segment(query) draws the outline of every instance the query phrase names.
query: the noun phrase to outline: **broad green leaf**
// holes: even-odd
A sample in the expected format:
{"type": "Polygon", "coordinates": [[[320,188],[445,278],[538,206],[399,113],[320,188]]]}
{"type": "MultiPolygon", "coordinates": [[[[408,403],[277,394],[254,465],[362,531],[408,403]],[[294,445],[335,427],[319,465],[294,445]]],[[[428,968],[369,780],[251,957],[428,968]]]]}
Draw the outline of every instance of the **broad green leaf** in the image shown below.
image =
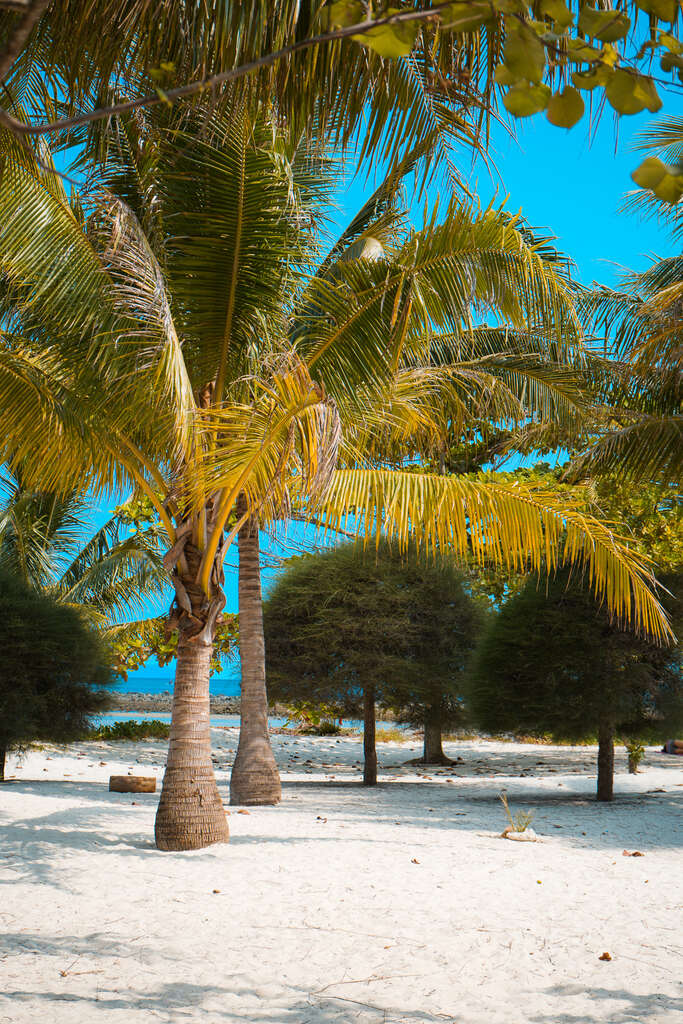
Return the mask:
{"type": "Polygon", "coordinates": [[[542,0],[540,7],[543,15],[552,18],[556,25],[564,29],[568,28],[573,22],[573,14],[566,6],[563,0],[542,0]]]}
{"type": "Polygon", "coordinates": [[[574,38],[567,41],[567,58],[570,62],[579,63],[590,63],[598,61],[601,56],[601,51],[592,46],[581,39],[574,38]]]}
{"type": "Polygon", "coordinates": [[[365,19],[364,5],[358,0],[337,0],[337,2],[332,3],[328,11],[328,14],[330,27],[337,28],[342,28],[362,23],[365,19]]]}
{"type": "Polygon", "coordinates": [[[645,109],[655,113],[662,105],[652,79],[623,69],[617,69],[610,78],[605,88],[605,94],[612,107],[620,114],[635,114],[645,109]]]}
{"type": "Polygon", "coordinates": [[[567,86],[563,91],[552,96],[548,104],[546,112],[547,119],[553,124],[560,127],[570,128],[580,120],[585,110],[585,104],[578,91],[571,86],[567,86]]]}
{"type": "Polygon", "coordinates": [[[671,53],[665,53],[660,60],[660,66],[663,72],[669,72],[675,68],[680,71],[683,69],[683,57],[677,54],[671,53]]]}
{"type": "Polygon", "coordinates": [[[492,18],[492,11],[490,3],[486,0],[478,2],[459,2],[453,3],[440,12],[442,29],[458,33],[475,31],[492,18]]]}
{"type": "Polygon", "coordinates": [[[517,84],[520,80],[520,76],[513,74],[504,64],[500,64],[496,67],[494,78],[497,84],[510,86],[517,84]]]}
{"type": "MultiPolygon", "coordinates": [[[[366,46],[385,58],[393,59],[409,55],[414,46],[418,31],[418,25],[412,21],[403,23],[383,25],[352,37],[356,41],[366,46]]],[[[401,13],[400,8],[388,8],[383,16],[401,13]]]]}
{"type": "Polygon", "coordinates": [[[594,68],[586,71],[574,71],[571,76],[573,84],[577,88],[591,90],[599,86],[604,87],[612,74],[612,70],[604,65],[598,65],[594,68]]]}
{"type": "Polygon", "coordinates": [[[674,54],[679,54],[683,53],[683,44],[677,39],[669,33],[660,32],[659,36],[658,43],[674,54]]]}
{"type": "Polygon", "coordinates": [[[647,13],[652,15],[658,19],[672,23],[675,19],[679,5],[678,0],[635,0],[637,6],[647,13]]]}
{"type": "Polygon", "coordinates": [[[517,14],[528,15],[528,6],[520,0],[493,0],[493,6],[502,13],[507,14],[517,14]]]}
{"type": "Polygon", "coordinates": [[[507,110],[516,117],[527,117],[544,110],[547,106],[551,96],[551,89],[544,84],[528,85],[519,84],[511,88],[503,97],[503,103],[507,110]]]}
{"type": "Polygon", "coordinates": [[[667,167],[662,161],[655,157],[649,157],[642,162],[631,175],[632,180],[641,187],[647,189],[652,189],[656,187],[668,172],[667,167]]]}
{"type": "Polygon", "coordinates": [[[630,19],[624,14],[614,10],[597,10],[589,6],[583,6],[577,25],[581,31],[592,37],[596,37],[605,42],[612,42],[624,38],[627,34],[631,24],[630,19]]]}
{"type": "Polygon", "coordinates": [[[658,198],[672,205],[678,203],[683,195],[683,174],[672,174],[666,173],[659,183],[652,190],[658,198]]]}
{"type": "Polygon", "coordinates": [[[540,82],[545,68],[545,48],[533,31],[508,19],[506,23],[507,37],[505,43],[503,62],[512,74],[518,79],[525,79],[532,82],[540,82]]]}

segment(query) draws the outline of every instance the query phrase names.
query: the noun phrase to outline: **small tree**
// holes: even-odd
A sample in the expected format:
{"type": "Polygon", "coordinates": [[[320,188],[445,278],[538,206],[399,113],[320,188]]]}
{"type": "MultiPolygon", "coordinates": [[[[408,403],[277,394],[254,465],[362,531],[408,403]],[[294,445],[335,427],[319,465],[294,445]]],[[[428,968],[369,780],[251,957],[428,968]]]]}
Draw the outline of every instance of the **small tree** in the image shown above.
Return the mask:
{"type": "MultiPolygon", "coordinates": [[[[632,736],[661,733],[683,720],[683,689],[680,676],[681,648],[658,646],[618,628],[588,594],[564,573],[545,582],[533,579],[504,605],[483,635],[474,657],[468,685],[468,700],[475,722],[489,732],[518,731],[533,734],[550,733],[554,738],[580,740],[598,734],[598,763],[597,800],[606,801],[613,799],[614,738],[617,733],[632,736]]],[[[681,592],[681,576],[665,581],[670,590],[681,592]]]]}
{"type": "Polygon", "coordinates": [[[88,724],[88,717],[106,705],[106,692],[101,688],[111,685],[113,678],[106,649],[101,638],[76,609],[59,603],[5,572],[0,570],[0,780],[4,778],[6,751],[36,740],[67,742],[76,738],[88,724]]]}
{"type": "Polygon", "coordinates": [[[412,554],[406,558],[383,542],[377,552],[349,545],[295,562],[279,580],[265,605],[266,652],[270,695],[280,700],[315,699],[336,704],[344,712],[364,717],[364,784],[376,784],[375,704],[400,710],[407,720],[425,723],[425,758],[442,760],[441,727],[456,715],[457,685],[469,649],[474,645],[479,617],[474,601],[465,594],[460,575],[448,565],[431,563],[412,554]]]}

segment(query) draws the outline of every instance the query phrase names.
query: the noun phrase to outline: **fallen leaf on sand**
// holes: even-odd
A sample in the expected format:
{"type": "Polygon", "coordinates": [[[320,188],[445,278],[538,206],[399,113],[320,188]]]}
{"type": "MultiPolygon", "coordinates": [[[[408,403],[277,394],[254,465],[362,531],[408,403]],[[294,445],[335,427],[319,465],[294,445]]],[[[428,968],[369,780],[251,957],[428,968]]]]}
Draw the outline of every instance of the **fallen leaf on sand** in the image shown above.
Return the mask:
{"type": "Polygon", "coordinates": [[[212,890],[213,894],[220,894],[220,890],[218,889],[214,889],[212,890]]]}
{"type": "Polygon", "coordinates": [[[412,858],[411,861],[411,863],[415,864],[419,864],[420,862],[416,858],[412,858]]]}
{"type": "Polygon", "coordinates": [[[642,852],[637,850],[630,853],[628,850],[623,850],[622,856],[631,857],[641,857],[645,855],[642,852]]]}
{"type": "Polygon", "coordinates": [[[325,823],[327,822],[327,818],[319,816],[317,816],[316,820],[323,822],[321,823],[325,823]]]}
{"type": "Polygon", "coordinates": [[[246,809],[242,808],[240,809],[239,809],[237,813],[241,814],[245,814],[247,815],[251,813],[246,809]]]}
{"type": "Polygon", "coordinates": [[[610,961],[613,959],[612,958],[609,952],[605,951],[598,958],[599,960],[604,961],[610,961]]]}

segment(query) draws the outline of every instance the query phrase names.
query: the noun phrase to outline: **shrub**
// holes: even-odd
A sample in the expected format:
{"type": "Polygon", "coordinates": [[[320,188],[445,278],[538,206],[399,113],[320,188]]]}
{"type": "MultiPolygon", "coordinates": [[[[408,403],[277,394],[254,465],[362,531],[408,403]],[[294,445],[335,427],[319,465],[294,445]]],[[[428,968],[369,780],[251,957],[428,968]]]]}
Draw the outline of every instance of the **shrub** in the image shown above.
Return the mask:
{"type": "Polygon", "coordinates": [[[110,725],[105,725],[93,728],[85,733],[84,738],[90,740],[123,741],[127,740],[134,741],[152,738],[167,739],[170,733],[170,724],[155,719],[146,721],[133,720],[116,722],[110,725]]]}
{"type": "Polygon", "coordinates": [[[0,780],[4,775],[5,751],[36,741],[69,742],[78,738],[88,726],[90,717],[107,705],[107,692],[101,688],[113,685],[108,650],[98,634],[74,607],[61,604],[2,570],[0,574],[0,780]]]}
{"type": "MultiPolygon", "coordinates": [[[[614,744],[615,733],[634,739],[654,730],[662,736],[683,721],[683,693],[680,670],[680,649],[655,645],[611,622],[606,612],[564,572],[547,581],[530,580],[523,591],[507,602],[485,633],[476,652],[470,679],[469,703],[475,722],[489,733],[508,732],[536,735],[550,733],[556,741],[581,741],[598,734],[598,800],[612,800],[614,744]]],[[[671,577],[666,583],[674,593],[680,592],[681,578],[671,577]]]]}

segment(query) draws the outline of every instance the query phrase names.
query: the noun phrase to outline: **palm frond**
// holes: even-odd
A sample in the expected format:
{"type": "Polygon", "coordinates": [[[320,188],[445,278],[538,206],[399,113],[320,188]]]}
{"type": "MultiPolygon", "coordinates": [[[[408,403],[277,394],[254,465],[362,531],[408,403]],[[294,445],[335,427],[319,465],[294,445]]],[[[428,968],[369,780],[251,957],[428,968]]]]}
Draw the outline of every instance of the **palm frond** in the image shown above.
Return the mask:
{"type": "Polygon", "coordinates": [[[584,575],[597,600],[604,603],[611,614],[624,623],[631,622],[639,631],[666,642],[672,635],[664,612],[653,591],[653,579],[647,562],[617,534],[610,524],[600,521],[582,509],[580,501],[547,489],[500,482],[484,476],[472,478],[370,469],[337,470],[316,512],[328,529],[342,528],[364,535],[385,533],[403,547],[412,539],[433,555],[449,550],[462,557],[468,553],[481,562],[502,564],[514,571],[539,571],[544,567],[551,571],[561,565],[571,565],[584,575]]]}
{"type": "Polygon", "coordinates": [[[631,421],[621,428],[613,430],[597,440],[573,461],[569,474],[575,479],[589,474],[594,476],[615,473],[635,481],[680,481],[683,470],[683,414],[650,416],[632,413],[629,417],[631,421]]]}

